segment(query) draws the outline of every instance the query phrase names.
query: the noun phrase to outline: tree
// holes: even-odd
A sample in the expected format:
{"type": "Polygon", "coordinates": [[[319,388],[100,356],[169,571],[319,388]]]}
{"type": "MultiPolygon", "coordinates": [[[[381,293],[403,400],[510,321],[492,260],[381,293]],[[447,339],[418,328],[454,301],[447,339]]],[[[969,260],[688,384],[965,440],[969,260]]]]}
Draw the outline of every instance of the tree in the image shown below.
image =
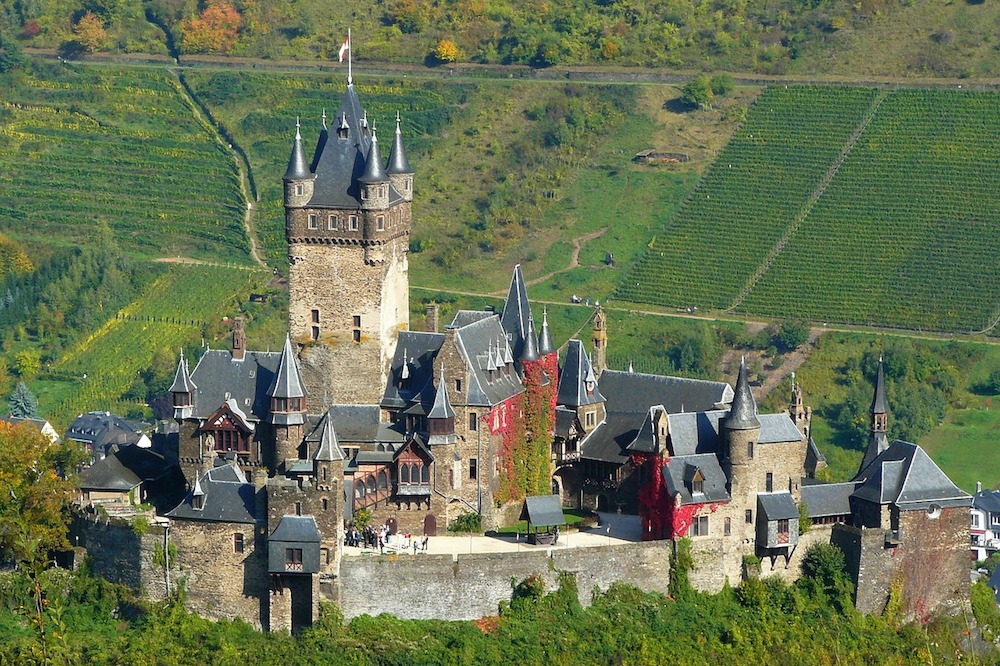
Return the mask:
{"type": "Polygon", "coordinates": [[[808,340],[809,334],[809,326],[803,322],[789,321],[781,324],[780,328],[776,337],[778,342],[783,350],[790,351],[795,349],[802,345],[808,340]]]}
{"type": "Polygon", "coordinates": [[[209,3],[199,16],[181,20],[180,27],[183,48],[186,53],[225,52],[231,51],[238,37],[239,31],[243,24],[243,18],[235,8],[227,0],[216,0],[209,3]]]}
{"type": "Polygon", "coordinates": [[[14,367],[18,375],[23,378],[28,377],[33,377],[39,373],[41,369],[41,351],[36,349],[25,349],[15,354],[14,361],[14,367]]]}
{"type": "Polygon", "coordinates": [[[688,105],[697,108],[710,108],[715,96],[712,89],[711,79],[705,73],[697,76],[686,84],[682,89],[682,95],[681,100],[688,105]]]}
{"type": "Polygon", "coordinates": [[[446,39],[442,39],[437,44],[434,50],[433,55],[438,62],[445,63],[450,63],[458,61],[462,56],[461,52],[457,45],[453,41],[446,39]]]}
{"type": "Polygon", "coordinates": [[[8,401],[10,416],[20,418],[37,418],[37,401],[35,397],[23,381],[19,381],[16,386],[14,391],[8,401]]]}
{"type": "Polygon", "coordinates": [[[84,49],[88,52],[92,52],[97,51],[103,48],[107,41],[108,37],[104,27],[104,22],[97,15],[92,12],[88,11],[80,19],[74,29],[77,40],[84,49]]]}
{"type": "Polygon", "coordinates": [[[15,40],[6,37],[0,31],[0,74],[13,70],[23,62],[23,57],[19,46],[15,40]]]}
{"type": "Polygon", "coordinates": [[[711,78],[710,82],[712,93],[718,97],[726,96],[732,92],[735,88],[736,83],[734,77],[728,74],[720,74],[711,78]]]}
{"type": "Polygon", "coordinates": [[[27,562],[34,559],[47,558],[50,551],[69,547],[65,513],[76,494],[74,483],[68,474],[82,461],[82,450],[70,442],[54,443],[32,426],[25,424],[14,426],[0,423],[0,561],[27,562]]]}

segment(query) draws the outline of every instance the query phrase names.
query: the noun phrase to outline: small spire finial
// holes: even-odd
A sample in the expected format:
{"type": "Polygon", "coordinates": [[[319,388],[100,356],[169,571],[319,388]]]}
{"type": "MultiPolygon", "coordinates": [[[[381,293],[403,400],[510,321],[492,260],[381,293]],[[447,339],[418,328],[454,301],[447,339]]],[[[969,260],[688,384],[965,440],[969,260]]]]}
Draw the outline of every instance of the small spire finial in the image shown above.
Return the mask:
{"type": "Polygon", "coordinates": [[[321,120],[323,128],[326,129],[326,122],[327,116],[325,107],[323,107],[321,116],[321,120]]]}
{"type": "Polygon", "coordinates": [[[400,133],[400,121],[401,123],[400,114],[398,110],[397,109],[396,116],[396,134],[400,133]]]}

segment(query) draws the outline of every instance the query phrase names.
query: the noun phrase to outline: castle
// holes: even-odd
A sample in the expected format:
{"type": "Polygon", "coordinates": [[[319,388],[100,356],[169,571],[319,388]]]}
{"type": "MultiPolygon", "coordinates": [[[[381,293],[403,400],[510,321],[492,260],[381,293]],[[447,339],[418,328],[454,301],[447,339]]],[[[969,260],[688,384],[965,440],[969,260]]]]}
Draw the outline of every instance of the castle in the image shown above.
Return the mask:
{"type": "MultiPolygon", "coordinates": [[[[795,386],[787,413],[759,414],[742,364],[734,387],[722,383],[606,369],[607,323],[600,308],[594,314],[593,360],[581,340],[568,340],[561,369],[545,312],[537,326],[520,268],[515,266],[503,311],[460,311],[441,332],[432,308],[428,332],[409,330],[408,252],[415,173],[406,157],[399,116],[387,160],[352,84],[348,84],[329,129],[324,118],[312,159],[307,157],[298,125],[283,181],[290,290],[288,336],[280,352],[251,351],[240,318],[234,321],[231,349],[206,351],[192,369],[182,355],[170,390],[178,433],[175,456],[185,484],[182,500],[161,515],[164,591],[172,570],[186,579],[189,606],[209,616],[243,618],[264,629],[293,631],[313,623],[320,599],[339,599],[345,528],[360,511],[392,531],[432,535],[466,513],[478,514],[485,530],[499,525],[525,493],[552,490],[566,506],[639,514],[645,541],[665,543],[690,536],[698,564],[692,580],[711,590],[746,575],[747,557],[760,559],[763,572],[794,577],[807,543],[831,540],[844,548],[858,588],[858,606],[878,611],[894,581],[928,556],[946,563],[938,580],[914,582],[920,608],[931,608],[962,587],[964,542],[951,539],[967,525],[970,501],[915,444],[886,442],[886,410],[881,368],[872,409],[872,439],[856,479],[845,484],[817,484],[814,476],[825,463],[811,436],[811,412],[795,386]]],[[[117,448],[83,475],[81,503],[144,500],[171,475],[159,472],[152,451],[137,472],[117,448]]],[[[106,563],[106,569],[150,566],[139,559],[106,563]]],[[[84,533],[85,544],[94,552],[109,545],[84,533]]],[[[669,551],[649,551],[665,562],[669,551]]],[[[164,468],[172,456],[159,456],[164,468]]]]}

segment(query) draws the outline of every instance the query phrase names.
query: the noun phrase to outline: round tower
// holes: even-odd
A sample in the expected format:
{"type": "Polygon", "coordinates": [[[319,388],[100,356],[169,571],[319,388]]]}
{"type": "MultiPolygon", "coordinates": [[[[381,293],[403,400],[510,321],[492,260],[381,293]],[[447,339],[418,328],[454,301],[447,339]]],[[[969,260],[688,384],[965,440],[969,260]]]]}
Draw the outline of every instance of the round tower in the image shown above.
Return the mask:
{"type": "Polygon", "coordinates": [[[361,188],[361,208],[366,211],[373,210],[385,210],[389,204],[389,178],[382,164],[375,129],[372,127],[371,140],[371,146],[368,153],[363,174],[358,178],[361,188]]]}
{"type": "Polygon", "coordinates": [[[725,449],[724,469],[728,478],[733,503],[737,506],[751,506],[756,487],[753,481],[755,452],[759,439],[761,425],[757,415],[757,405],[751,392],[746,369],[745,359],[741,359],[741,364],[734,392],[734,397],[730,410],[721,423],[725,449]]]}
{"type": "Polygon", "coordinates": [[[283,178],[284,186],[284,204],[286,208],[304,206],[311,198],[313,194],[314,178],[311,172],[303,149],[300,131],[300,124],[297,118],[296,125],[296,131],[292,150],[287,168],[283,178]]]}

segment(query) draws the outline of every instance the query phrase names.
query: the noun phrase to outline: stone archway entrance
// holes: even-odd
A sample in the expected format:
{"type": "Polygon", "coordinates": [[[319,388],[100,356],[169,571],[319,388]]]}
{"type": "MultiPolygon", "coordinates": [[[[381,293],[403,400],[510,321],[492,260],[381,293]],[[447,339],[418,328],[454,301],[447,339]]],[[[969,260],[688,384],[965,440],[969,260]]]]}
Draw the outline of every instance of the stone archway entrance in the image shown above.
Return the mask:
{"type": "Polygon", "coordinates": [[[386,519],[385,524],[388,528],[391,534],[397,534],[397,521],[395,517],[391,517],[386,519]]]}
{"type": "Polygon", "coordinates": [[[424,536],[437,536],[436,517],[432,514],[428,514],[424,516],[423,527],[423,532],[424,536]]]}
{"type": "Polygon", "coordinates": [[[596,500],[597,498],[597,511],[603,512],[607,512],[609,509],[609,503],[607,495],[603,494],[598,494],[596,500]]]}

